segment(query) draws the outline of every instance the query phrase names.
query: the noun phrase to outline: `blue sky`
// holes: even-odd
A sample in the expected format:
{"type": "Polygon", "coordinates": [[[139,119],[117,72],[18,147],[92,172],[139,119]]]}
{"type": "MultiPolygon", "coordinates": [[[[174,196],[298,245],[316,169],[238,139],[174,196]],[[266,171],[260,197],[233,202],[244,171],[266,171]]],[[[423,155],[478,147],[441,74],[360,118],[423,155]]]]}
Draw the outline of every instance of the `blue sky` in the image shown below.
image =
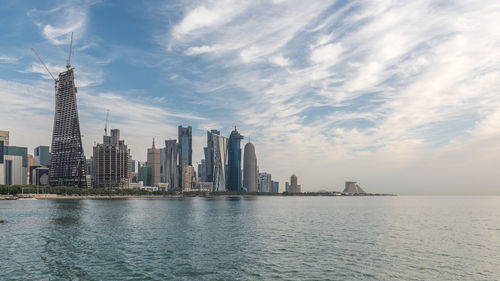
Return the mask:
{"type": "Polygon", "coordinates": [[[80,118],[84,144],[88,157],[94,142],[101,142],[106,109],[110,109],[110,127],[119,128],[135,159],[143,160],[154,136],[159,144],[167,138],[176,138],[176,125],[193,125],[194,162],[199,162],[206,139],[206,130],[219,129],[227,137],[235,124],[244,136],[250,136],[255,145],[260,170],[269,172],[283,184],[295,172],[306,192],[321,189],[340,190],[345,180],[357,180],[366,191],[408,194],[499,194],[500,131],[500,4],[494,1],[432,1],[231,1],[7,1],[0,2],[0,129],[11,131],[12,144],[32,147],[50,144],[53,114],[53,83],[30,49],[35,48],[55,74],[63,70],[67,56],[70,32],[75,32],[72,64],[76,69],[80,118]]]}

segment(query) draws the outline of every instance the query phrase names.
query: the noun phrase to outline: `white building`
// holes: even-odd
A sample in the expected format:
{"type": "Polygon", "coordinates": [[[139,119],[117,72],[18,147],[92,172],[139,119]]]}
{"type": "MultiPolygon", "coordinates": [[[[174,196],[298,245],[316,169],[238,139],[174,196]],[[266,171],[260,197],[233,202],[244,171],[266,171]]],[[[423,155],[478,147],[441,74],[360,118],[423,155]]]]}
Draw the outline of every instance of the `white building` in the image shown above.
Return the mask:
{"type": "Polygon", "coordinates": [[[265,172],[263,173],[259,173],[258,182],[258,188],[260,192],[272,192],[272,182],[271,175],[265,172]]]}

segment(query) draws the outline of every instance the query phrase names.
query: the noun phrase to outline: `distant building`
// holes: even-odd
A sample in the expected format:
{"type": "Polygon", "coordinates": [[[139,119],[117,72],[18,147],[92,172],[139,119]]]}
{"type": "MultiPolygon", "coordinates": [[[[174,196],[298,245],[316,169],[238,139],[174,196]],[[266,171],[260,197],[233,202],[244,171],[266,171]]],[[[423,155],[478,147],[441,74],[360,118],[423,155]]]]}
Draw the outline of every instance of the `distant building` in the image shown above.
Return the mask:
{"type": "Polygon", "coordinates": [[[130,172],[135,173],[136,173],[136,161],[132,159],[130,159],[130,165],[131,169],[130,167],[130,172]]]}
{"type": "Polygon", "coordinates": [[[256,155],[254,145],[249,142],[245,145],[244,152],[244,159],[243,182],[243,187],[247,189],[248,192],[259,192],[258,185],[258,172],[256,155]]]}
{"type": "Polygon", "coordinates": [[[189,191],[193,190],[195,182],[195,172],[193,167],[189,165],[185,165],[183,169],[182,180],[182,191],[189,191]]]}
{"type": "Polygon", "coordinates": [[[345,184],[345,188],[343,192],[343,193],[350,194],[363,194],[367,193],[357,184],[357,182],[350,181],[346,181],[345,184]]]}
{"type": "Polygon", "coordinates": [[[147,167],[151,168],[152,173],[151,176],[151,185],[153,186],[157,186],[160,182],[160,152],[155,146],[154,137],[153,139],[152,148],[148,149],[147,158],[147,167]]]}
{"type": "Polygon", "coordinates": [[[164,165],[165,161],[166,148],[160,148],[160,183],[164,183],[166,182],[165,169],[164,165]]]}
{"type": "Polygon", "coordinates": [[[290,193],[291,191],[290,185],[289,182],[285,182],[285,192],[290,193]]]}
{"type": "Polygon", "coordinates": [[[49,169],[47,168],[38,167],[34,169],[33,168],[31,175],[31,182],[33,185],[40,186],[45,186],[49,184],[49,169]]]}
{"type": "Polygon", "coordinates": [[[143,186],[151,186],[152,184],[152,168],[145,165],[141,165],[139,166],[138,167],[138,172],[139,182],[141,182],[145,185],[143,186]]]}
{"type": "Polygon", "coordinates": [[[201,162],[201,164],[198,164],[198,177],[199,181],[204,182],[208,181],[207,180],[206,173],[206,163],[205,159],[202,159],[201,162]]]}
{"type": "Polygon", "coordinates": [[[216,130],[210,130],[212,131],[207,131],[207,147],[204,147],[205,165],[205,175],[206,179],[204,179],[208,182],[213,182],[213,162],[214,152],[213,135],[220,135],[220,131],[216,130]]]}
{"type": "Polygon", "coordinates": [[[271,192],[275,193],[279,193],[279,182],[275,181],[272,181],[272,190],[271,192]]]}
{"type": "Polygon", "coordinates": [[[213,180],[213,190],[216,192],[221,192],[226,191],[227,180],[227,147],[228,139],[220,135],[212,134],[212,144],[213,158],[211,159],[212,167],[211,169],[213,172],[212,176],[213,180]]]}
{"type": "Polygon", "coordinates": [[[180,147],[179,151],[180,155],[179,160],[179,165],[181,169],[185,166],[192,166],[192,128],[193,127],[189,126],[185,128],[181,126],[178,126],[178,142],[180,147]]]}
{"type": "Polygon", "coordinates": [[[301,193],[301,187],[302,186],[298,185],[298,180],[296,175],[294,173],[291,177],[290,181],[290,185],[289,189],[290,189],[289,193],[301,193]]]}
{"type": "Polygon", "coordinates": [[[178,190],[180,186],[179,172],[178,162],[179,164],[179,146],[176,140],[165,140],[165,149],[164,164],[165,182],[168,183],[168,190],[178,190]]]}
{"type": "Polygon", "coordinates": [[[259,191],[267,193],[272,192],[272,179],[271,175],[265,172],[263,173],[259,173],[258,181],[259,191]]]}
{"type": "Polygon", "coordinates": [[[241,155],[241,151],[240,142],[244,137],[239,133],[236,128],[231,132],[228,143],[228,168],[229,180],[227,186],[228,190],[233,191],[242,192],[242,182],[241,155]]]}
{"type": "Polygon", "coordinates": [[[28,181],[28,158],[27,147],[9,146],[4,146],[4,159],[7,160],[7,156],[21,156],[21,165],[20,170],[18,170],[17,163],[17,159],[11,158],[10,164],[6,164],[6,170],[11,166],[7,166],[8,165],[12,165],[12,172],[15,173],[10,175],[15,175],[15,184],[20,184],[25,185],[28,181]],[[21,181],[18,181],[18,175],[22,178],[21,181]]]}
{"type": "Polygon", "coordinates": [[[195,188],[199,191],[209,191],[207,192],[213,191],[213,183],[211,182],[206,182],[198,181],[195,188]]]}
{"type": "Polygon", "coordinates": [[[4,146],[8,146],[9,144],[9,131],[4,131],[0,130],[0,141],[3,141],[4,146]]]}
{"type": "Polygon", "coordinates": [[[92,167],[92,179],[94,188],[104,188],[108,189],[125,188],[129,187],[130,166],[129,162],[130,158],[130,151],[125,144],[123,140],[120,140],[120,131],[114,128],[111,132],[111,137],[105,136],[103,138],[103,144],[98,144],[93,148],[92,167]]]}
{"type": "Polygon", "coordinates": [[[49,153],[49,146],[39,146],[34,149],[34,165],[37,166],[47,166],[50,164],[49,153]]]}
{"type": "Polygon", "coordinates": [[[26,173],[26,169],[23,165],[23,160],[22,156],[14,155],[4,155],[3,163],[0,166],[0,185],[25,185],[27,182],[26,173]]]}

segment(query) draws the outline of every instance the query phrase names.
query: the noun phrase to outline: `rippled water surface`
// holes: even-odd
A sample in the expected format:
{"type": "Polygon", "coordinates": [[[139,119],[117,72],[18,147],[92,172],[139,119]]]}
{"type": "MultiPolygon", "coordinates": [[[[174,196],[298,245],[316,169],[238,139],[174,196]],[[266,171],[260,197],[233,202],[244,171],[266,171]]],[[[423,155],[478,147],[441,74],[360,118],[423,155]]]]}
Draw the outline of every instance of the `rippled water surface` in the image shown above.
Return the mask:
{"type": "Polygon", "coordinates": [[[87,280],[188,280],[335,280],[388,279],[411,280],[498,280],[500,276],[500,197],[289,197],[205,198],[170,199],[0,201],[0,219],[7,221],[0,225],[0,279],[87,280]]]}

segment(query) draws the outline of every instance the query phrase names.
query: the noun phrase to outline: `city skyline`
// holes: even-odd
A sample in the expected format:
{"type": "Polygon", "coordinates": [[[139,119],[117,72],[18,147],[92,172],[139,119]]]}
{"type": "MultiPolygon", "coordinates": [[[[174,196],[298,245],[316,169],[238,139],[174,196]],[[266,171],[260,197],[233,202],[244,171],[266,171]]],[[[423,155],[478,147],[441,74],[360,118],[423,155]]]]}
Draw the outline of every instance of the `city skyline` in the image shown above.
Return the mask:
{"type": "Polygon", "coordinates": [[[86,158],[92,154],[93,143],[101,139],[105,121],[106,109],[110,109],[110,128],[120,128],[134,159],[144,161],[153,136],[160,143],[177,137],[177,125],[192,126],[193,167],[203,158],[207,131],[217,129],[226,139],[235,124],[245,138],[241,144],[246,144],[248,135],[253,139],[260,170],[269,172],[283,185],[293,172],[299,176],[303,191],[315,191],[319,189],[340,190],[346,180],[359,181],[368,191],[405,194],[499,194],[497,168],[500,158],[500,98],[497,92],[500,80],[497,20],[500,16],[492,0],[478,5],[459,1],[441,6],[427,1],[397,5],[379,1],[343,3],[305,3],[290,1],[253,3],[197,1],[189,4],[156,2],[156,11],[143,4],[130,2],[126,5],[117,2],[77,1],[69,3],[28,1],[18,2],[5,1],[0,6],[0,10],[9,24],[1,25],[0,60],[0,130],[10,131],[10,146],[27,146],[30,153],[39,145],[50,145],[54,112],[54,83],[31,52],[31,46],[38,51],[53,73],[63,72],[71,31],[76,32],[73,60],[75,71],[80,126],[86,158]],[[257,19],[249,19],[250,14],[258,14],[257,19]],[[461,18],[457,23],[449,18],[461,18]]]}

